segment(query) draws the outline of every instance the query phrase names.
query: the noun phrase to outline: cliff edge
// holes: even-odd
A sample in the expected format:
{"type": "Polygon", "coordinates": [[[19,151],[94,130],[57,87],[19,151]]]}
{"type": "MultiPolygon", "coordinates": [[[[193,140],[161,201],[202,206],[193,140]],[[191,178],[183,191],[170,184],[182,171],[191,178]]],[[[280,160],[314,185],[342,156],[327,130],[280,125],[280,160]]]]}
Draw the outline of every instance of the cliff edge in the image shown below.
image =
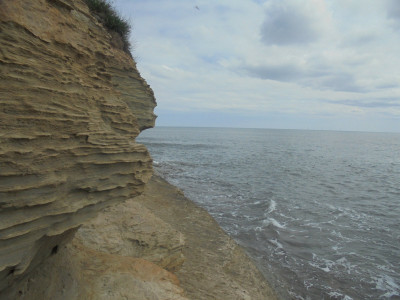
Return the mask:
{"type": "Polygon", "coordinates": [[[65,244],[81,224],[109,205],[140,195],[152,173],[152,160],[146,148],[134,142],[141,130],[154,126],[155,118],[153,112],[156,102],[152,91],[136,69],[135,62],[126,52],[114,46],[113,37],[89,11],[85,3],[79,0],[1,0],[0,5],[0,225],[0,291],[31,271],[65,244]]]}

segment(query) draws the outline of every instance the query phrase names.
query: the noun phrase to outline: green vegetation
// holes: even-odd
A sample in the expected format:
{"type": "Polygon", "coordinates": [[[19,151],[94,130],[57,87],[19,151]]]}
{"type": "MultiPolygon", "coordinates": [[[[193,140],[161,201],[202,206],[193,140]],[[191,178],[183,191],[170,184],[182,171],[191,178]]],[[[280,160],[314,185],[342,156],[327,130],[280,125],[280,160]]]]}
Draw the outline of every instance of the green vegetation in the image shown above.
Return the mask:
{"type": "Polygon", "coordinates": [[[112,6],[108,0],[85,0],[85,1],[89,8],[91,12],[97,15],[105,27],[109,30],[117,32],[120,35],[124,45],[123,50],[130,54],[131,46],[129,40],[129,36],[131,29],[131,27],[128,21],[120,16],[112,6]]]}

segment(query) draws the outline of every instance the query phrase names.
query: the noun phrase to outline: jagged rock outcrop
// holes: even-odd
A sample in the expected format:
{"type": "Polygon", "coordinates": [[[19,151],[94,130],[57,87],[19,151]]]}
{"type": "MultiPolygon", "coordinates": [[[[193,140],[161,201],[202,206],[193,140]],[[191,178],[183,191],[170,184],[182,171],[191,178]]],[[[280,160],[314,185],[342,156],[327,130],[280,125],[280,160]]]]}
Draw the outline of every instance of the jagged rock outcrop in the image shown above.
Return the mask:
{"type": "Polygon", "coordinates": [[[0,290],[5,288],[56,252],[70,239],[81,224],[109,205],[141,194],[145,184],[152,174],[152,161],[146,148],[134,142],[141,130],[154,126],[155,117],[153,110],[156,105],[152,90],[141,77],[130,55],[115,47],[115,35],[108,32],[89,11],[82,0],[0,0],[0,290]]]}

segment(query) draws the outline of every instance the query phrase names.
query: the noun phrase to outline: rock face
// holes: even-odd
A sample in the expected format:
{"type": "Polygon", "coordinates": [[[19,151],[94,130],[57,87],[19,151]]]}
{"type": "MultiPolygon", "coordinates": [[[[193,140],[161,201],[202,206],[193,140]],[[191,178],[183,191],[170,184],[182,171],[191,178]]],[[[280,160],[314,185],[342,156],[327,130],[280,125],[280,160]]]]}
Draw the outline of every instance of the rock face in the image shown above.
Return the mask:
{"type": "Polygon", "coordinates": [[[113,37],[91,14],[82,0],[0,0],[0,291],[34,269],[38,264],[55,253],[70,239],[81,224],[109,205],[140,195],[152,172],[152,161],[146,148],[135,143],[135,137],[144,129],[154,126],[155,117],[153,110],[156,104],[152,90],[141,77],[131,57],[123,51],[114,46],[113,37]]]}

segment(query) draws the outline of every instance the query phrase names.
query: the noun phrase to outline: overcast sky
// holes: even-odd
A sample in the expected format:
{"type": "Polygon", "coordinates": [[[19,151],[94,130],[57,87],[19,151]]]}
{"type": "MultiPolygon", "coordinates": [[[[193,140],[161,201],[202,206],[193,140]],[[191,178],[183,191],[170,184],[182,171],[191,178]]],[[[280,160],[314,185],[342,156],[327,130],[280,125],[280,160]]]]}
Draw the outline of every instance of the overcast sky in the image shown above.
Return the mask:
{"type": "Polygon", "coordinates": [[[377,131],[400,131],[400,0],[167,0],[114,0],[115,6],[133,25],[131,40],[134,46],[132,51],[142,75],[154,90],[157,100],[158,126],[188,126],[315,129],[377,131]]]}

